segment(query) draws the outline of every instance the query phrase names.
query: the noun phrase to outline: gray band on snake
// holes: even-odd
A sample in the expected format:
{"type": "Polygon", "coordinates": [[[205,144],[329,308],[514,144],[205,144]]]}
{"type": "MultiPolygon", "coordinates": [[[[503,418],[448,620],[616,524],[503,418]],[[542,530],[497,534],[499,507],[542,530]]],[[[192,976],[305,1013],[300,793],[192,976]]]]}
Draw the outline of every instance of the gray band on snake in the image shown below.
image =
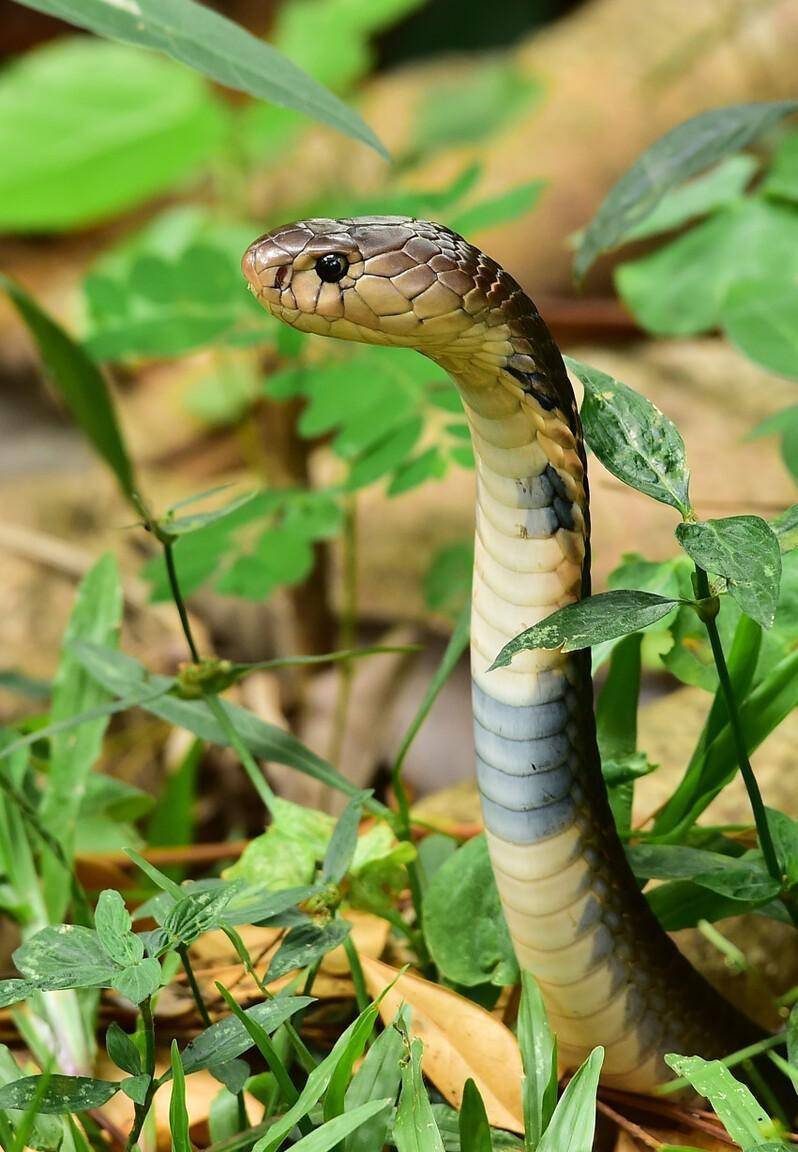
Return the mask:
{"type": "Polygon", "coordinates": [[[303,331],[363,342],[412,347],[444,366],[458,387],[471,429],[478,479],[471,644],[477,773],[487,836],[497,884],[519,962],[537,978],[558,1039],[562,1066],[573,1069],[597,1043],[605,1045],[604,1082],[643,1093],[672,1076],[662,1059],[669,1050],[715,1057],[749,1042],[752,1027],[695,972],[656,922],[626,863],[606,798],[596,741],[589,654],[539,650],[518,655],[509,668],[486,671],[506,642],[556,609],[590,592],[589,505],[584,446],[574,397],[558,348],[532,302],[510,275],[462,237],[435,223],[400,217],[312,219],[280,227],[254,242],[244,255],[243,270],[256,297],[272,314],[303,331]]]}

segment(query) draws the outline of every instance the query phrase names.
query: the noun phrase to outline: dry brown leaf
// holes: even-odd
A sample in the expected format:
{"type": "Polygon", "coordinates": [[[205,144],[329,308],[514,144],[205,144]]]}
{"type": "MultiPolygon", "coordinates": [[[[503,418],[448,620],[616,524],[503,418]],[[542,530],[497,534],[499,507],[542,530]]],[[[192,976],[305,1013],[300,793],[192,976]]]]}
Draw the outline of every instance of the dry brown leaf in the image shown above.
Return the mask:
{"type": "Polygon", "coordinates": [[[410,973],[399,976],[396,968],[364,955],[361,961],[369,994],[375,998],[395,979],[395,984],[382,1000],[380,1010],[384,1023],[391,1021],[403,1002],[411,1007],[411,1033],[421,1038],[424,1044],[423,1071],[453,1107],[460,1107],[465,1082],[471,1076],[482,1094],[490,1124],[521,1134],[523,1130],[521,1084],[523,1074],[519,1048],[512,1032],[490,1013],[454,992],[410,973]]]}

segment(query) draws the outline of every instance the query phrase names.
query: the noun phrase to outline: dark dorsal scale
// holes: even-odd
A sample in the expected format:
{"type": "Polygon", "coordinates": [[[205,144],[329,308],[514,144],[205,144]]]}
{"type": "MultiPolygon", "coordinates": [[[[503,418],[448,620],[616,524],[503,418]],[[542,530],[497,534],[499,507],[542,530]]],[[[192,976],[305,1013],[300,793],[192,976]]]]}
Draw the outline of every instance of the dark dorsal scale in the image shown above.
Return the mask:
{"type": "Polygon", "coordinates": [[[553,411],[557,406],[556,400],[545,390],[548,386],[546,378],[543,374],[537,371],[528,372],[508,365],[507,370],[521,385],[525,394],[534,398],[545,411],[553,411]]]}

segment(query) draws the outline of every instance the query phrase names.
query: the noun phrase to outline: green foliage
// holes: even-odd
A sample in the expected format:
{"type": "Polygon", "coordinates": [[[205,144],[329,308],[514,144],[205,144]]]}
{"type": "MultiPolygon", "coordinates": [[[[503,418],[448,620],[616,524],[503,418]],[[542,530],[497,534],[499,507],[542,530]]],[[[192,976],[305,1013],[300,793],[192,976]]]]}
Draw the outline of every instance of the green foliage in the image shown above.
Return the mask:
{"type": "Polygon", "coordinates": [[[385,151],[378,139],[358,115],[276,50],[208,7],[190,0],[139,0],[133,5],[122,5],[106,0],[24,0],[27,6],[53,15],[104,36],[163,52],[221,85],[243,91],[262,100],[299,111],[368,144],[385,156],[385,151]]]}
{"type": "Polygon", "coordinates": [[[478,836],[466,842],[443,863],[432,878],[424,895],[423,907],[426,943],[441,974],[449,980],[466,987],[473,987],[488,982],[498,986],[517,983],[518,967],[496,888],[484,836],[478,836]]]}
{"type": "Polygon", "coordinates": [[[539,1152],[591,1152],[594,1137],[596,1112],[595,1104],[599,1077],[604,1056],[604,1048],[596,1047],[569,1082],[555,1108],[550,1121],[538,1145],[539,1152]]]}
{"type": "Polygon", "coordinates": [[[679,184],[739,150],[771,129],[786,116],[798,110],[798,100],[725,107],[702,113],[671,130],[653,144],[611,189],[584,235],[574,265],[576,277],[581,278],[599,254],[623,243],[657,207],[666,193],[679,184]]]}
{"type": "Polygon", "coordinates": [[[397,1152],[444,1152],[442,1140],[435,1119],[421,1072],[422,1042],[419,1038],[408,1039],[404,1042],[407,1050],[402,1062],[402,1087],[392,1133],[397,1152]]]}
{"type": "Polygon", "coordinates": [[[743,1152],[760,1152],[765,1147],[776,1149],[787,1147],[779,1137],[774,1124],[746,1086],[735,1079],[731,1072],[720,1061],[706,1061],[697,1056],[689,1057],[670,1055],[665,1057],[667,1063],[678,1075],[684,1077],[697,1092],[709,1099],[729,1134],[740,1146],[743,1152]]]}
{"type": "Polygon", "coordinates": [[[53,1074],[26,1077],[0,1088],[0,1108],[22,1110],[30,1106],[34,1101],[38,1112],[45,1115],[81,1112],[93,1108],[99,1108],[110,1100],[119,1089],[119,1083],[86,1077],[76,1077],[53,1074]]]}
{"type": "Polygon", "coordinates": [[[44,232],[95,224],[171,188],[207,164],[221,145],[225,124],[223,106],[197,75],[174,63],[125,45],[78,37],[56,41],[15,61],[3,74],[0,86],[0,146],[6,159],[0,177],[0,227],[5,231],[44,232]],[[162,93],[168,88],[170,99],[165,104],[162,93]]]}
{"type": "MultiPolygon", "coordinates": [[[[403,1038],[398,1028],[393,1025],[383,1030],[368,1050],[362,1063],[352,1078],[345,1095],[345,1107],[347,1111],[360,1107],[369,1100],[379,1099],[396,1100],[401,1081],[401,1060],[403,1049],[403,1038]]],[[[386,1111],[377,1114],[348,1137],[345,1144],[345,1152],[369,1152],[385,1143],[391,1122],[390,1114],[386,1111]]]]}
{"type": "Polygon", "coordinates": [[[525,1136],[525,1152],[536,1152],[550,1123],[556,1106],[558,1081],[557,1042],[550,1028],[539,986],[528,972],[522,970],[521,977],[522,988],[517,1027],[519,1044],[524,1070],[522,1089],[525,1136]]]}
{"type": "Polygon", "coordinates": [[[684,523],[677,527],[677,538],[691,558],[704,570],[725,577],[730,594],[744,611],[765,628],[769,628],[773,623],[778,602],[781,573],[781,556],[778,541],[770,526],[761,518],[753,516],[737,516],[700,523],[684,523]]]}

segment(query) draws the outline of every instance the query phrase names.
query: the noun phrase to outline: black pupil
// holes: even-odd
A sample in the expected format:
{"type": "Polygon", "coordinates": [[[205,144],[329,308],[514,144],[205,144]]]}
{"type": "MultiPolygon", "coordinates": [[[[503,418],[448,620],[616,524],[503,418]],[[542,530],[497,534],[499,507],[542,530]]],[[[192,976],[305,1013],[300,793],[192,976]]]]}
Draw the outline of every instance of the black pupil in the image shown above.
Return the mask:
{"type": "Polygon", "coordinates": [[[316,263],[316,270],[321,280],[325,282],[332,283],[340,281],[347,271],[349,265],[349,261],[344,255],[336,253],[328,253],[319,258],[316,263]]]}

